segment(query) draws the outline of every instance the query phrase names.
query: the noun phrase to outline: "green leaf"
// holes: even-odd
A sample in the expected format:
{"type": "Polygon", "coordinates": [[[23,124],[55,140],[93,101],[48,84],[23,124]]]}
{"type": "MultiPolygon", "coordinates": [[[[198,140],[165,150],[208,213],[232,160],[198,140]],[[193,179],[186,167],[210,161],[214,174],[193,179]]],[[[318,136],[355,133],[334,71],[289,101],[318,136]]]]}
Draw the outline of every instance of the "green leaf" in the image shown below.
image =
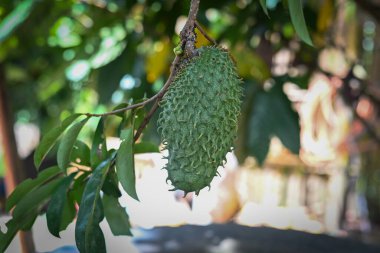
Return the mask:
{"type": "Polygon", "coordinates": [[[260,91],[256,96],[254,102],[253,109],[251,117],[249,124],[249,135],[248,140],[249,150],[249,154],[254,156],[259,164],[262,165],[269,151],[270,141],[273,131],[271,128],[272,125],[270,111],[270,104],[269,100],[270,96],[264,91],[260,91]]]}
{"type": "Polygon", "coordinates": [[[34,222],[38,214],[37,210],[28,210],[30,211],[24,213],[23,216],[20,216],[16,218],[13,218],[6,223],[7,228],[7,232],[5,233],[0,232],[0,252],[5,252],[5,251],[17,233],[19,231],[26,227],[30,227],[30,224],[34,222]]]}
{"type": "Polygon", "coordinates": [[[69,224],[73,221],[76,215],[75,199],[73,197],[70,191],[67,196],[67,198],[64,204],[62,215],[62,217],[60,227],[60,231],[62,231],[66,229],[69,224]]]}
{"type": "Polygon", "coordinates": [[[104,212],[107,221],[114,236],[122,235],[126,235],[131,236],[132,234],[130,230],[131,226],[129,221],[129,217],[126,211],[126,209],[121,206],[117,198],[113,196],[104,195],[102,199],[103,200],[104,212]]]}
{"type": "Polygon", "coordinates": [[[273,125],[274,129],[273,130],[275,134],[280,140],[284,146],[294,154],[299,154],[300,146],[300,133],[299,116],[297,112],[293,110],[292,105],[287,96],[286,96],[281,89],[277,94],[277,100],[273,102],[273,111],[277,110],[276,119],[276,124],[273,125]]]}
{"type": "Polygon", "coordinates": [[[91,166],[90,159],[90,150],[88,146],[83,142],[77,139],[72,149],[70,161],[78,164],[90,167],[91,166]]]}
{"type": "Polygon", "coordinates": [[[45,203],[48,199],[53,193],[58,186],[62,179],[63,178],[55,178],[50,181],[36,189],[32,191],[27,193],[24,198],[21,199],[14,209],[13,214],[13,218],[22,217],[24,213],[34,209],[35,208],[39,208],[45,204],[45,203]]]}
{"type": "Polygon", "coordinates": [[[259,91],[256,95],[254,101],[253,109],[250,120],[249,125],[250,130],[248,139],[249,151],[251,155],[255,156],[259,164],[263,163],[269,150],[270,141],[273,136],[277,136],[285,147],[286,147],[293,153],[298,154],[300,147],[300,135],[299,116],[293,109],[291,103],[282,89],[282,83],[276,83],[270,91],[259,91]]]}
{"type": "MultiPolygon", "coordinates": [[[[128,107],[129,104],[124,102],[122,103],[121,103],[114,107],[112,111],[113,111],[127,107],[128,107]]],[[[125,117],[125,111],[122,111],[122,112],[115,114],[115,115],[120,117],[123,118],[125,117]]]]}
{"type": "Polygon", "coordinates": [[[114,167],[111,169],[110,169],[106,178],[103,185],[102,190],[105,194],[116,197],[117,198],[121,197],[122,194],[121,193],[118,187],[118,181],[116,173],[114,167]]]}
{"type": "Polygon", "coordinates": [[[100,119],[94,135],[91,150],[91,164],[92,168],[96,168],[99,164],[100,162],[106,158],[107,154],[107,148],[105,139],[104,134],[104,119],[101,117],[100,119]]]}
{"type": "Polygon", "coordinates": [[[7,16],[4,18],[0,24],[0,43],[4,41],[9,35],[11,35],[14,30],[27,19],[33,8],[35,1],[33,0],[25,0],[20,3],[18,3],[16,8],[7,16]]]}
{"type": "Polygon", "coordinates": [[[254,124],[253,122],[251,126],[252,128],[252,132],[250,135],[250,140],[249,140],[251,145],[250,150],[250,154],[254,156],[257,160],[258,164],[261,165],[263,164],[266,158],[269,151],[270,143],[270,136],[259,131],[258,129],[262,129],[259,124],[257,127],[258,120],[256,120],[254,124]]]}
{"type": "Polygon", "coordinates": [[[311,46],[313,46],[313,44],[309,35],[305,20],[302,7],[302,0],[289,0],[288,3],[291,19],[297,33],[303,41],[307,44],[311,46]]]}
{"type": "Polygon", "coordinates": [[[88,120],[90,118],[88,117],[83,120],[79,122],[78,122],[71,127],[64,136],[58,148],[57,155],[57,162],[60,169],[64,171],[68,166],[70,162],[71,154],[74,144],[82,128],[88,120]]]}
{"type": "Polygon", "coordinates": [[[133,137],[133,128],[128,128],[130,129],[123,130],[122,135],[123,140],[120,145],[119,149],[117,153],[116,162],[116,166],[118,178],[122,186],[127,193],[134,199],[139,200],[136,192],[135,183],[135,172],[134,163],[133,142],[134,144],[133,137]]]}
{"type": "Polygon", "coordinates": [[[54,145],[63,132],[65,131],[67,127],[71,125],[72,122],[80,116],[83,114],[73,114],[64,120],[59,127],[54,128],[47,133],[42,139],[37,148],[34,154],[34,160],[35,166],[38,170],[43,160],[54,145]]]}
{"type": "Polygon", "coordinates": [[[20,230],[27,230],[31,228],[38,214],[54,191],[58,186],[62,179],[60,178],[55,178],[38,188],[27,193],[24,198],[21,199],[16,206],[13,212],[12,218],[7,224],[7,231],[5,234],[0,231],[0,252],[4,252],[11,242],[16,234],[20,230]]]}
{"type": "Polygon", "coordinates": [[[135,154],[144,153],[155,153],[159,152],[159,149],[157,145],[153,143],[149,142],[141,142],[134,145],[134,150],[133,150],[135,154]]]}
{"type": "Polygon", "coordinates": [[[37,178],[33,179],[27,179],[18,185],[8,198],[6,202],[6,206],[5,208],[7,212],[11,212],[10,211],[20,200],[22,198],[28,193],[32,191],[47,181],[48,181],[57,176],[61,172],[58,166],[54,166],[48,168],[44,170],[38,174],[37,178]]]}
{"type": "Polygon", "coordinates": [[[104,217],[103,208],[100,197],[100,192],[102,187],[112,160],[114,156],[100,163],[93,173],[86,185],[83,195],[78,214],[75,231],[75,236],[77,247],[81,253],[102,253],[106,252],[105,241],[104,236],[100,227],[99,224],[104,217]]]}
{"type": "Polygon", "coordinates": [[[90,172],[84,172],[84,173],[77,178],[76,178],[71,191],[70,190],[70,194],[79,206],[80,205],[85,187],[87,183],[90,172]]]}
{"type": "MultiPolygon", "coordinates": [[[[21,230],[26,231],[32,230],[31,229],[41,210],[37,208],[35,208],[31,210],[28,211],[34,214],[34,220],[33,217],[28,218],[29,221],[28,222],[24,222],[23,227],[22,225],[21,230]]],[[[43,207],[44,206],[40,207],[43,208],[43,207]]]]}
{"type": "Polygon", "coordinates": [[[65,229],[75,217],[75,208],[72,201],[68,198],[68,189],[72,182],[76,174],[77,173],[73,173],[62,180],[60,184],[52,196],[46,213],[47,225],[50,233],[56,237],[60,237],[59,232],[65,229]]]}
{"type": "Polygon", "coordinates": [[[123,129],[120,134],[120,139],[123,140],[131,139],[132,136],[133,138],[133,128],[129,128],[127,129],[123,129]]]}
{"type": "Polygon", "coordinates": [[[260,4],[265,14],[269,17],[269,16],[266,4],[266,0],[260,0],[260,4]]]}
{"type": "Polygon", "coordinates": [[[146,112],[144,108],[140,108],[132,110],[132,116],[133,126],[140,126],[142,123],[145,117],[146,112]]]}

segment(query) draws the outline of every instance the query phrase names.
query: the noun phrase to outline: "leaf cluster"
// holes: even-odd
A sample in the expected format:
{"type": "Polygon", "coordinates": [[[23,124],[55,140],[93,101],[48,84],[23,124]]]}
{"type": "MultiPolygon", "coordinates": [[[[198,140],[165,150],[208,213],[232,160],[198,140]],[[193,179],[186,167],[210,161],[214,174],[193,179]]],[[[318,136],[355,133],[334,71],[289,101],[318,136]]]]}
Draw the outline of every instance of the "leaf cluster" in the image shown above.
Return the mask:
{"type": "Polygon", "coordinates": [[[81,114],[74,114],[63,120],[61,124],[44,135],[34,155],[35,164],[38,169],[42,162],[52,148],[58,143],[57,156],[57,165],[41,171],[35,179],[28,179],[21,183],[10,196],[7,202],[6,211],[12,211],[12,219],[6,223],[7,229],[6,233],[0,233],[0,252],[4,252],[16,234],[20,230],[29,230],[39,214],[46,213],[47,224],[50,233],[57,237],[76,218],[75,237],[79,252],[106,252],[104,236],[99,224],[105,217],[114,235],[131,235],[129,219],[126,209],[119,204],[118,199],[122,195],[119,186],[119,182],[124,191],[133,198],[138,200],[135,184],[134,153],[153,152],[158,152],[157,146],[151,143],[141,142],[135,145],[133,139],[136,121],[141,121],[141,115],[135,110],[117,115],[121,119],[119,127],[121,143],[118,150],[107,150],[105,136],[104,117],[99,117],[97,127],[93,137],[91,148],[85,143],[79,140],[78,137],[82,129],[92,117],[81,114]]]}

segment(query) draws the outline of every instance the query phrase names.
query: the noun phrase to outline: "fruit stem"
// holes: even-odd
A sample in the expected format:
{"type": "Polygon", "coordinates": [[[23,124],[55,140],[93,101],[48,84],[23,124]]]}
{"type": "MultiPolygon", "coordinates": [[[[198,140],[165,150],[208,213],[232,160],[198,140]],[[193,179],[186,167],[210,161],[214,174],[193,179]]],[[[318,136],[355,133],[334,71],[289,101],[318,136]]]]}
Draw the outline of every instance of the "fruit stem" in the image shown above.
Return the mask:
{"type": "Polygon", "coordinates": [[[196,35],[194,30],[195,28],[195,24],[197,15],[199,8],[200,0],[191,0],[190,8],[187,21],[180,34],[181,41],[185,44],[183,49],[186,56],[189,57],[196,55],[196,47],[195,49],[196,35]]]}

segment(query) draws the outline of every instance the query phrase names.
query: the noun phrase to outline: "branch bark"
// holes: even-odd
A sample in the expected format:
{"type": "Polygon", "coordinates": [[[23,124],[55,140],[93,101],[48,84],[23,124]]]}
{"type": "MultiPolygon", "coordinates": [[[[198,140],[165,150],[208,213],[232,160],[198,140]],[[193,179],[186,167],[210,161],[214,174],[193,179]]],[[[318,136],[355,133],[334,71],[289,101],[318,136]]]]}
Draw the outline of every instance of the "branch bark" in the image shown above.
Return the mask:
{"type": "Polygon", "coordinates": [[[190,10],[189,12],[187,21],[180,34],[180,37],[183,44],[184,42],[184,50],[185,56],[190,57],[196,55],[195,46],[196,39],[196,35],[194,31],[196,18],[199,8],[200,0],[191,0],[190,10]]]}

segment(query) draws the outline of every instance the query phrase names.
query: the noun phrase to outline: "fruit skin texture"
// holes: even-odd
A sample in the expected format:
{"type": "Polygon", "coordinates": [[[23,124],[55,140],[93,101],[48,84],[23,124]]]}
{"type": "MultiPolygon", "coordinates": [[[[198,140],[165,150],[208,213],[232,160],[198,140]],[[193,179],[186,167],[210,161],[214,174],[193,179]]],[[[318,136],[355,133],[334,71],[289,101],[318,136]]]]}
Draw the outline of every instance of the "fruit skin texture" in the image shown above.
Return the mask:
{"type": "Polygon", "coordinates": [[[184,66],[180,70],[161,102],[162,111],[158,122],[164,144],[169,153],[166,168],[168,172],[168,178],[174,186],[173,190],[180,189],[186,193],[195,191],[197,195],[201,189],[208,186],[217,172],[217,167],[224,164],[226,154],[230,151],[236,136],[238,118],[240,111],[242,89],[240,85],[241,81],[237,74],[235,64],[226,50],[215,47],[203,47],[199,49],[199,56],[194,57],[184,66]]]}

